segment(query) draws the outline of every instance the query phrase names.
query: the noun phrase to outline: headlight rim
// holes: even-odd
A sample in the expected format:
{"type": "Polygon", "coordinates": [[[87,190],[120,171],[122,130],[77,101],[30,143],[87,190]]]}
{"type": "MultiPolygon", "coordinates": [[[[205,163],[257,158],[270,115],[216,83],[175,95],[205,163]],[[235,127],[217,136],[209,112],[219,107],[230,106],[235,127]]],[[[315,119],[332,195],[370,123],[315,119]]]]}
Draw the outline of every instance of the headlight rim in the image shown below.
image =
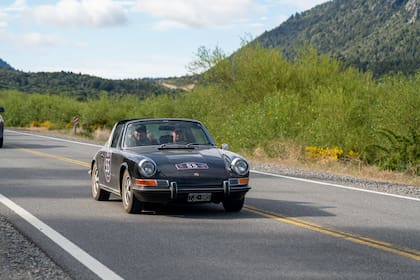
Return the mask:
{"type": "Polygon", "coordinates": [[[241,176],[245,176],[249,171],[249,165],[247,161],[241,158],[237,157],[238,158],[234,158],[231,162],[230,169],[235,173],[241,176]],[[238,163],[244,163],[246,164],[246,168],[245,170],[241,172],[238,166],[238,163]]]}
{"type": "Polygon", "coordinates": [[[157,166],[155,162],[152,160],[148,158],[144,158],[146,159],[142,159],[138,164],[139,171],[141,175],[147,178],[151,178],[152,177],[156,174],[157,170],[157,166]],[[153,167],[153,172],[151,173],[147,173],[144,167],[144,163],[145,164],[150,162],[153,167]]]}

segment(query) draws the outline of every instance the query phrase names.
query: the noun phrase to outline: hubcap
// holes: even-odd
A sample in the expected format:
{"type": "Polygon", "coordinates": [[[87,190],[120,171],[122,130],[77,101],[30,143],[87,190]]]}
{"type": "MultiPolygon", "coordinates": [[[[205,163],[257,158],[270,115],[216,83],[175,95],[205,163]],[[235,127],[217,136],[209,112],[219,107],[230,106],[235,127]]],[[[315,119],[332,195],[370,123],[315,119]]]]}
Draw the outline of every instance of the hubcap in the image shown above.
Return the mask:
{"type": "Polygon", "coordinates": [[[95,166],[94,175],[93,190],[95,196],[98,193],[99,189],[99,173],[97,168],[95,166]]]}
{"type": "Polygon", "coordinates": [[[131,186],[130,177],[126,177],[125,182],[125,186],[124,199],[125,205],[128,205],[131,200],[131,186]]]}

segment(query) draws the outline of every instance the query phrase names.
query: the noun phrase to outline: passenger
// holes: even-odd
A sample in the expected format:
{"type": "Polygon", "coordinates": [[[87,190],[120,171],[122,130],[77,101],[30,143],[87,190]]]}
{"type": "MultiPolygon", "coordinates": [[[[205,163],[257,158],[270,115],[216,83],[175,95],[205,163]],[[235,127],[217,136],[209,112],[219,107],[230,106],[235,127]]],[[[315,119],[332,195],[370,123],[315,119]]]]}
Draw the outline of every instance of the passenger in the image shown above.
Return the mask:
{"type": "Polygon", "coordinates": [[[129,140],[128,146],[138,146],[151,145],[152,143],[151,139],[148,138],[148,135],[145,127],[143,125],[138,127],[135,130],[129,140]]]}
{"type": "Polygon", "coordinates": [[[185,139],[183,131],[179,129],[175,129],[172,133],[173,143],[176,143],[185,142],[185,139]]]}

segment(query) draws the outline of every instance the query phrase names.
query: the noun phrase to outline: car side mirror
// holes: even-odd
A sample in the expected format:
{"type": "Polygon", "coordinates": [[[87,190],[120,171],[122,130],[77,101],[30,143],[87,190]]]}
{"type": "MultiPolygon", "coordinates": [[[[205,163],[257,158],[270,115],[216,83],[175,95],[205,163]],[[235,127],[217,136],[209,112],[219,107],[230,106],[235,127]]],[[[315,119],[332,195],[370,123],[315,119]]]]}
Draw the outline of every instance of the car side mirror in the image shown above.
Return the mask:
{"type": "Polygon", "coordinates": [[[224,143],[223,145],[222,143],[221,149],[224,150],[228,150],[229,147],[228,144],[224,143]]]}
{"type": "Polygon", "coordinates": [[[4,112],[4,108],[2,107],[0,107],[0,113],[3,113],[4,112]]]}

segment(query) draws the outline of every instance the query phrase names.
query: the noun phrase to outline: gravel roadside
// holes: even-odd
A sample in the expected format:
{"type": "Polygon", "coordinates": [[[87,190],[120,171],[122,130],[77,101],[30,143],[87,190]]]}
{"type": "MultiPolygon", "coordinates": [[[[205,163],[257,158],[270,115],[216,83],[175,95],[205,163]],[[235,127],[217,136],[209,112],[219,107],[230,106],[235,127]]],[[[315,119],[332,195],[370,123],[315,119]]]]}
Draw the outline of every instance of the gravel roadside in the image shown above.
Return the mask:
{"type": "MultiPolygon", "coordinates": [[[[0,215],[0,280],[19,279],[73,279],[50,259],[45,253],[13,227],[6,219],[0,215]]],[[[342,176],[321,172],[310,171],[293,168],[279,166],[270,164],[252,163],[251,168],[256,171],[272,173],[280,175],[296,177],[343,185],[375,191],[389,193],[416,198],[420,198],[420,187],[363,179],[347,176],[342,176]]]]}
{"type": "Polygon", "coordinates": [[[57,265],[40,249],[33,243],[25,237],[17,230],[2,216],[0,216],[0,280],[35,279],[73,279],[57,265]]]}

